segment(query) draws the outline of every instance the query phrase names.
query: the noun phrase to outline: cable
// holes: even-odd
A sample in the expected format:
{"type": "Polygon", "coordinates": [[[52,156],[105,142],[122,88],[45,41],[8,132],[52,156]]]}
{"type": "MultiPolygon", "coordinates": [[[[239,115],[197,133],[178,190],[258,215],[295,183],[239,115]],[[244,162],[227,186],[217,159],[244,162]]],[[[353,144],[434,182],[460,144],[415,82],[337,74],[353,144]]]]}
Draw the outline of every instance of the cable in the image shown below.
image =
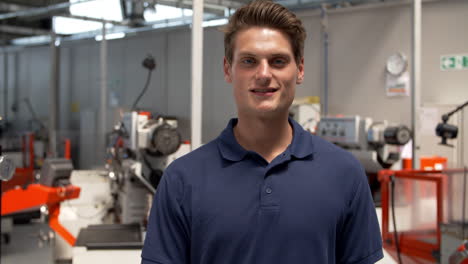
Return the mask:
{"type": "Polygon", "coordinates": [[[400,249],[398,236],[396,224],[395,209],[395,198],[394,200],[395,194],[395,175],[392,175],[391,178],[391,197],[392,217],[393,221],[394,233],[395,245],[397,250],[398,262],[399,264],[403,264],[401,257],[401,254],[400,249]]]}
{"type": "Polygon", "coordinates": [[[462,225],[462,232],[463,238],[466,238],[466,233],[465,235],[466,227],[466,200],[467,198],[466,193],[467,173],[468,169],[465,165],[464,170],[463,189],[463,205],[462,212],[463,216],[462,225]]]}
{"type": "Polygon", "coordinates": [[[137,105],[137,104],[146,91],[149,85],[150,80],[151,78],[152,70],[149,70],[145,86],[141,93],[139,95],[136,100],[132,106],[131,111],[134,111],[137,105]]]}
{"type": "Polygon", "coordinates": [[[142,63],[143,67],[149,70],[149,71],[145,86],[144,88],[132,106],[131,111],[134,111],[136,107],[138,102],[146,91],[149,85],[150,80],[152,71],[156,68],[156,63],[152,55],[150,53],[143,61],[142,63]]]}
{"type": "Polygon", "coordinates": [[[29,98],[27,97],[23,99],[26,104],[31,115],[33,119],[33,121],[36,121],[39,125],[41,129],[47,129],[47,128],[39,119],[36,114],[36,113],[33,108],[29,98]]]}

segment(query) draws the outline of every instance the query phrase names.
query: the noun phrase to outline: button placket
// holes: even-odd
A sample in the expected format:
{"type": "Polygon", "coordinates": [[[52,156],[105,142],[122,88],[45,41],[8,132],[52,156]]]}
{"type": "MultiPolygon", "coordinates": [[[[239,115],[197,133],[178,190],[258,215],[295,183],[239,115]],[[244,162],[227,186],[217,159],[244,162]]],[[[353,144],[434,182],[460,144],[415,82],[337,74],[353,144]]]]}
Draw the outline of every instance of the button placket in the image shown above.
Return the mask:
{"type": "Polygon", "coordinates": [[[278,201],[276,200],[275,189],[274,181],[275,175],[272,174],[267,171],[266,171],[262,186],[261,187],[260,193],[261,201],[261,207],[267,207],[276,206],[278,205],[278,201]]]}

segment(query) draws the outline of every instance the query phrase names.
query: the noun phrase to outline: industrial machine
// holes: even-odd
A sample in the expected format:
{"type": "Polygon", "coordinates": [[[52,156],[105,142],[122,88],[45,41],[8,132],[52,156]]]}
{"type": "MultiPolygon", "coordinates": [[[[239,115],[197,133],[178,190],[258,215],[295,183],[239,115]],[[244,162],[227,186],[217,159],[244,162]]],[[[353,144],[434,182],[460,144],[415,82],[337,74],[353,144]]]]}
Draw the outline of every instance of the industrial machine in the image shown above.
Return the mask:
{"type": "MultiPolygon", "coordinates": [[[[96,221],[91,224],[82,227],[77,236],[77,244],[72,248],[73,264],[106,262],[110,253],[116,258],[115,263],[139,262],[149,212],[154,195],[164,170],[172,161],[190,151],[190,144],[183,142],[177,128],[177,119],[159,116],[153,117],[150,112],[133,111],[123,113],[122,119],[109,135],[108,140],[107,178],[110,188],[106,190],[112,198],[111,205],[106,201],[107,212],[111,212],[114,216],[110,222],[96,221]]],[[[88,202],[81,203],[95,203],[98,193],[90,193],[88,202]]],[[[75,173],[76,179],[87,178],[83,173],[79,174],[75,173]]],[[[80,210],[78,203],[73,210],[80,210]]],[[[97,214],[100,218],[104,218],[104,214],[97,214]]],[[[96,176],[103,172],[95,172],[96,176]]],[[[85,222],[81,220],[77,220],[81,224],[85,222]]],[[[99,177],[93,177],[96,182],[99,177]]]]}
{"type": "MultiPolygon", "coordinates": [[[[54,209],[56,205],[65,200],[77,198],[79,192],[72,187],[68,188],[73,193],[67,193],[62,197],[56,197],[57,192],[62,192],[59,190],[50,189],[58,186],[51,183],[39,182],[39,177],[51,179],[56,171],[47,170],[43,170],[39,173],[40,166],[45,165],[44,169],[57,162],[63,161],[71,166],[71,161],[64,159],[44,159],[44,141],[36,140],[36,133],[25,133],[21,135],[15,134],[5,136],[0,139],[0,146],[1,150],[0,161],[0,173],[1,179],[5,182],[1,182],[2,208],[1,230],[3,241],[9,242],[11,233],[13,229],[13,222],[28,222],[32,219],[41,218],[41,213],[38,209],[42,206],[49,206],[53,209],[48,212],[57,213],[54,209]]],[[[66,170],[63,167],[62,176],[67,178],[72,169],[66,170]]],[[[54,226],[56,216],[52,216],[48,223],[50,227],[54,226]]],[[[68,153],[67,158],[70,159],[70,145],[69,142],[65,148],[65,152],[68,153]]],[[[57,233],[61,226],[57,225],[57,233]]]]}
{"type": "Polygon", "coordinates": [[[2,148],[0,144],[0,184],[2,180],[3,181],[7,181],[9,180],[13,177],[16,167],[13,161],[6,156],[3,156],[2,153],[2,148]]]}
{"type": "Polygon", "coordinates": [[[294,100],[289,110],[289,115],[297,122],[302,126],[304,130],[308,131],[313,134],[316,134],[317,125],[320,120],[320,108],[321,110],[320,102],[320,98],[316,96],[307,96],[309,97],[298,98],[294,100]]]}
{"type": "Polygon", "coordinates": [[[322,117],[318,124],[317,135],[348,150],[361,162],[367,173],[377,173],[379,170],[392,167],[396,162],[400,160],[400,150],[399,146],[405,145],[411,138],[411,132],[407,127],[402,125],[396,126],[390,126],[387,121],[375,122],[370,118],[363,118],[359,116],[352,116],[348,117],[322,117]]]}
{"type": "Polygon", "coordinates": [[[460,111],[465,107],[468,106],[468,101],[466,101],[466,102],[459,106],[455,109],[446,114],[442,115],[441,120],[442,118],[442,123],[439,123],[436,128],[436,135],[440,137],[442,139],[441,140],[440,144],[448,146],[453,147],[452,145],[447,143],[448,138],[449,139],[454,139],[457,137],[458,133],[458,127],[453,125],[449,124],[448,123],[449,118],[454,114],[460,111]]]}
{"type": "Polygon", "coordinates": [[[190,144],[182,141],[178,129],[178,121],[174,118],[154,115],[137,107],[138,103],[148,89],[151,78],[152,72],[156,67],[156,60],[149,54],[142,62],[143,67],[148,70],[148,76],[144,87],[137,97],[130,110],[120,113],[116,127],[106,136],[106,159],[105,170],[74,171],[71,180],[79,186],[83,186],[83,196],[76,200],[65,205],[63,217],[66,226],[70,227],[77,236],[77,241],[73,248],[66,246],[63,241],[59,241],[56,254],[62,259],[73,259],[73,264],[107,262],[111,253],[114,264],[139,262],[148,216],[153,198],[164,170],[172,161],[190,151],[190,144]]]}
{"type": "MultiPolygon", "coordinates": [[[[39,181],[29,182],[25,185],[3,191],[2,194],[2,205],[1,209],[2,221],[2,225],[12,226],[13,216],[20,214],[27,214],[42,207],[42,213],[46,214],[48,219],[48,223],[51,229],[61,236],[72,246],[75,242],[75,237],[68,232],[68,230],[61,225],[58,219],[60,212],[60,203],[67,200],[77,198],[80,192],[80,188],[76,186],[71,185],[69,181],[70,175],[73,168],[70,160],[64,159],[47,159],[44,164],[41,171],[39,181]]],[[[8,232],[2,235],[9,237],[8,232]]]]}
{"type": "MultiPolygon", "coordinates": [[[[426,170],[414,170],[410,169],[398,170],[383,170],[378,173],[378,178],[381,184],[382,200],[382,235],[385,249],[400,263],[411,264],[428,263],[455,264],[468,264],[468,193],[468,168],[448,169],[444,166],[429,166],[427,171],[423,163],[428,161],[421,158],[421,167],[426,170]]],[[[447,140],[457,138],[458,128],[447,123],[451,115],[459,111],[468,105],[467,101],[454,110],[442,116],[442,122],[437,125],[435,134],[441,138],[441,145],[453,147],[447,140]]],[[[446,164],[447,160],[435,156],[434,161],[446,164]]]]}
{"type": "Polygon", "coordinates": [[[164,170],[173,160],[181,155],[188,153],[189,149],[186,144],[177,152],[182,144],[181,137],[177,129],[177,120],[173,118],[163,117],[152,118],[150,112],[139,112],[133,111],[124,113],[122,121],[115,129],[110,141],[112,145],[110,145],[108,151],[110,159],[108,163],[109,175],[112,181],[113,191],[117,201],[118,223],[142,223],[146,220],[152,195],[156,192],[156,189],[164,170]],[[141,206],[147,204],[146,208],[141,206]]]}

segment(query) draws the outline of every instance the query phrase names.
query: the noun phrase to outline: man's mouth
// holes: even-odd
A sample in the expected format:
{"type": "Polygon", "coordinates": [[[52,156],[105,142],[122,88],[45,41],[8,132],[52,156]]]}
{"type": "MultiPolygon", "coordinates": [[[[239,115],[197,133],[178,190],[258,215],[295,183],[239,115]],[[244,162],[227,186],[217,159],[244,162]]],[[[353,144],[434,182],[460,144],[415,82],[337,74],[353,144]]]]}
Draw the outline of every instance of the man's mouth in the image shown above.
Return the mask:
{"type": "Polygon", "coordinates": [[[273,88],[254,88],[256,89],[251,89],[250,91],[255,94],[260,95],[270,95],[277,91],[279,89],[273,88]]]}

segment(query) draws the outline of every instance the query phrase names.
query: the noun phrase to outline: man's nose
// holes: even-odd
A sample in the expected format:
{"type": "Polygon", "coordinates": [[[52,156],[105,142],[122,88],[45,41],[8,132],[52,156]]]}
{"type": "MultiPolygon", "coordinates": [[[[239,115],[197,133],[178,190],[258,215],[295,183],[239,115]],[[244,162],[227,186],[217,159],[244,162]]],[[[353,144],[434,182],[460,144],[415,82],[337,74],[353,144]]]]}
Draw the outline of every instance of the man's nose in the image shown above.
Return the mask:
{"type": "Polygon", "coordinates": [[[262,60],[259,64],[257,70],[256,78],[259,83],[259,85],[267,85],[270,83],[272,76],[271,69],[269,64],[268,61],[264,60],[262,60]]]}

